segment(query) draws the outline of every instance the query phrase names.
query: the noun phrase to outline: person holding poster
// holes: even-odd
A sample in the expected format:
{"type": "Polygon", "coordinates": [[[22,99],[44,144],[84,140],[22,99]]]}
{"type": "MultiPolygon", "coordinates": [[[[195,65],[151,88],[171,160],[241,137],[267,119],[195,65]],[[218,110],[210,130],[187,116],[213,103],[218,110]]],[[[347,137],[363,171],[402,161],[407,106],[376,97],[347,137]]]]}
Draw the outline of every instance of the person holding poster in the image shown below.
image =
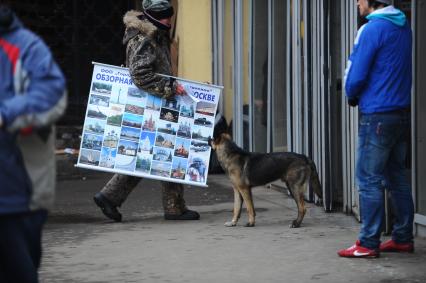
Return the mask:
{"type": "Polygon", "coordinates": [[[24,27],[18,18],[9,7],[0,0],[0,169],[0,282],[38,282],[37,272],[41,262],[42,246],[41,239],[43,226],[47,218],[47,211],[53,204],[56,174],[54,148],[55,135],[52,125],[65,111],[67,101],[65,79],[46,44],[36,35],[24,27]]]}
{"type": "MultiPolygon", "coordinates": [[[[172,78],[160,76],[159,74],[172,75],[170,48],[171,41],[169,33],[171,26],[171,18],[174,12],[168,0],[142,0],[142,11],[128,11],[123,19],[126,29],[123,42],[126,46],[126,63],[133,81],[138,88],[162,98],[167,98],[184,94],[186,90],[172,78]]],[[[107,217],[117,222],[121,222],[122,216],[118,209],[142,178],[127,175],[115,174],[102,190],[94,196],[94,201],[107,217]]],[[[166,220],[197,220],[201,217],[197,212],[188,209],[183,198],[184,189],[182,184],[173,183],[162,181],[162,185],[164,216],[166,220]]]]}

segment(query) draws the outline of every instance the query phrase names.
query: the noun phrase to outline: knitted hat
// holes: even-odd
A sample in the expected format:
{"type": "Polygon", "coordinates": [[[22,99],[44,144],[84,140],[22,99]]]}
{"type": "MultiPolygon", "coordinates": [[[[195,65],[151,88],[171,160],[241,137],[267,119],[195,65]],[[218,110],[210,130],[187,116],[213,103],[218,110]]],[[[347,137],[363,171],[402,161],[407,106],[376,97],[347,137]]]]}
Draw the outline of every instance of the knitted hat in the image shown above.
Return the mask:
{"type": "Polygon", "coordinates": [[[168,0],[143,0],[142,2],[142,6],[143,10],[151,16],[158,20],[159,20],[172,17],[174,13],[173,7],[172,6],[168,0]]]}
{"type": "Polygon", "coordinates": [[[13,14],[12,10],[6,5],[0,3],[0,27],[5,28],[7,28],[12,24],[13,20],[13,14]]]}

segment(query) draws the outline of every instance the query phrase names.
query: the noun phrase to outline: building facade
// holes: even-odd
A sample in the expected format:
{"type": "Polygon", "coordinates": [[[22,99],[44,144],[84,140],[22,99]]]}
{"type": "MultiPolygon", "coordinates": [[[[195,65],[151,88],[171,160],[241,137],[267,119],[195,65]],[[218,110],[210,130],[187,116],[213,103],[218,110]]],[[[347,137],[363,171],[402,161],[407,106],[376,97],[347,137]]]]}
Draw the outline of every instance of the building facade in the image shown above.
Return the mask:
{"type": "MultiPolygon", "coordinates": [[[[228,120],[232,120],[234,140],[246,149],[263,152],[288,150],[306,154],[316,162],[323,186],[324,209],[328,211],[342,210],[359,218],[360,212],[356,185],[354,181],[358,110],[347,106],[342,81],[347,60],[352,48],[357,29],[364,22],[359,16],[355,0],[334,1],[328,0],[291,0],[287,1],[273,0],[213,0],[212,5],[213,55],[213,82],[225,85],[222,110],[228,120]]],[[[425,136],[426,128],[421,122],[425,115],[426,100],[423,94],[426,90],[425,70],[426,56],[419,51],[426,46],[426,0],[395,0],[394,5],[405,12],[413,29],[413,55],[412,133],[410,171],[416,210],[416,230],[419,235],[426,235],[426,177],[420,173],[426,170],[425,136]]],[[[391,210],[387,209],[387,231],[391,224],[391,210]]],[[[313,192],[308,192],[306,198],[314,202],[313,192]]]]}

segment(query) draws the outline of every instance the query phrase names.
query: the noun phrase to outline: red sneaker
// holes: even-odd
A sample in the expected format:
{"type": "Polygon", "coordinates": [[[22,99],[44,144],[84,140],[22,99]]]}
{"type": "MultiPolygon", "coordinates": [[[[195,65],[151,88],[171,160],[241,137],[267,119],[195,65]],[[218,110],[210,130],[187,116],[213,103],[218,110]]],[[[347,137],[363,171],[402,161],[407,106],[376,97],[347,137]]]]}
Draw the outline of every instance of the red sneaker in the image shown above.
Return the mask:
{"type": "Polygon", "coordinates": [[[375,250],[367,248],[361,246],[359,240],[357,240],[355,244],[349,248],[338,251],[338,255],[342,257],[357,258],[375,258],[379,257],[379,253],[375,250]]]}
{"type": "Polygon", "coordinates": [[[397,243],[391,239],[381,244],[379,248],[381,252],[406,252],[410,253],[414,252],[414,244],[412,243],[400,243],[402,244],[397,243]]]}

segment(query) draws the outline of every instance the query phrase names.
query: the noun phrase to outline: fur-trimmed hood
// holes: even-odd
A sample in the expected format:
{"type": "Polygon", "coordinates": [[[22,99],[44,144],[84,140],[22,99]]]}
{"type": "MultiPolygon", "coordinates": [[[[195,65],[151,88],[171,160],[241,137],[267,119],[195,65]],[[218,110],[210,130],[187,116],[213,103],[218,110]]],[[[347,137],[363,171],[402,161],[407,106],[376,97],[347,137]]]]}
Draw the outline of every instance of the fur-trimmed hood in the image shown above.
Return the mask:
{"type": "Polygon", "coordinates": [[[140,11],[132,10],[126,13],[123,18],[123,22],[126,27],[126,33],[124,37],[123,41],[125,44],[128,40],[139,32],[150,37],[152,37],[157,31],[158,33],[158,28],[146,19],[141,17],[144,14],[140,11]],[[134,31],[129,33],[128,35],[129,31],[134,31]]]}
{"type": "Polygon", "coordinates": [[[126,65],[129,69],[133,82],[138,88],[160,97],[170,97],[174,95],[175,88],[173,79],[156,75],[161,74],[171,75],[172,71],[171,65],[170,44],[171,43],[169,30],[164,30],[156,26],[148,20],[142,12],[133,10],[126,13],[123,19],[126,28],[123,43],[126,47],[126,65]]]}

